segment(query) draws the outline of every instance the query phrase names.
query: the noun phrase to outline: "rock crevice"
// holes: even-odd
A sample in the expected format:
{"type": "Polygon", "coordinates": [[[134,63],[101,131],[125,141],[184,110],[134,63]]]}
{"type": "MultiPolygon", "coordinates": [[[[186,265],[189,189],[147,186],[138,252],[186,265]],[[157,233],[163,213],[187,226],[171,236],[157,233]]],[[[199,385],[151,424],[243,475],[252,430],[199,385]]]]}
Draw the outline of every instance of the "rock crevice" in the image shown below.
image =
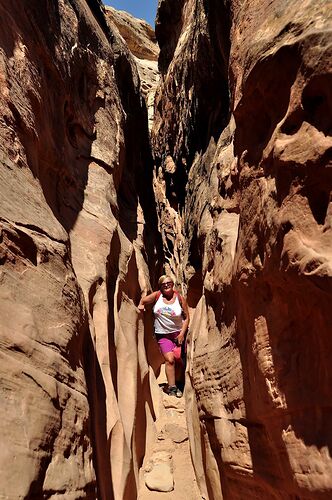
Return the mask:
{"type": "Polygon", "coordinates": [[[319,1],[159,0],[156,22],[157,49],[153,32],[145,22],[103,6],[100,0],[62,0],[50,2],[29,1],[24,6],[0,0],[0,264],[0,380],[1,406],[0,497],[122,500],[179,494],[187,498],[224,499],[328,500],[331,496],[331,315],[332,276],[331,195],[331,1],[319,1]],[[173,408],[169,396],[163,396],[156,380],[161,361],[152,333],[151,317],[140,317],[136,306],[142,295],[154,289],[163,268],[178,281],[187,295],[192,319],[188,339],[185,400],[173,408]],[[190,453],[194,468],[189,484],[181,481],[186,469],[177,452],[190,453]],[[188,427],[188,442],[183,420],[185,410],[188,427]]]}
{"type": "Polygon", "coordinates": [[[68,0],[42,3],[33,1],[23,6],[0,1],[2,28],[0,39],[0,91],[1,183],[0,209],[1,409],[0,496],[4,498],[64,498],[133,499],[138,486],[138,471],[142,463],[147,445],[154,435],[154,403],[150,397],[155,374],[148,364],[145,345],[149,343],[136,307],[143,290],[149,290],[160,265],[157,219],[152,188],[152,160],[149,142],[146,105],[141,93],[139,77],[133,57],[113,26],[108,23],[100,1],[68,0]]]}

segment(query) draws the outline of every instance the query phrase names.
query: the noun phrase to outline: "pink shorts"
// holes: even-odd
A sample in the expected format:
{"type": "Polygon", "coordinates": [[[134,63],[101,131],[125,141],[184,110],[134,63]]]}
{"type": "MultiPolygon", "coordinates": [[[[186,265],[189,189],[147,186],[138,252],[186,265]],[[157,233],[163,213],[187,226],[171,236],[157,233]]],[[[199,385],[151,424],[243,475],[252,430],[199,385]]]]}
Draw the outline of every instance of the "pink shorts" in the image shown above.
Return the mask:
{"type": "Polygon", "coordinates": [[[181,346],[178,346],[176,342],[175,341],[178,336],[180,332],[175,332],[173,333],[161,335],[160,334],[156,334],[158,344],[162,353],[164,354],[170,352],[174,352],[175,359],[179,359],[181,356],[181,346]]]}

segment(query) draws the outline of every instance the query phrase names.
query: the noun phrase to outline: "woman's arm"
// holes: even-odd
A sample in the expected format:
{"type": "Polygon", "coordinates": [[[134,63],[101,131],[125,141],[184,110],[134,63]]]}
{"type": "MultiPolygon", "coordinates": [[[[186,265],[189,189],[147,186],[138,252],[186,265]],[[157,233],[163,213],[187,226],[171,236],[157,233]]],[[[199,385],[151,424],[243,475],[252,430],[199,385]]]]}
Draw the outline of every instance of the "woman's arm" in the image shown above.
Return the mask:
{"type": "Polygon", "coordinates": [[[177,338],[177,341],[180,346],[183,342],[189,326],[189,320],[190,322],[188,305],[186,299],[182,297],[181,303],[185,318],[183,322],[181,330],[177,338]]]}
{"type": "Polygon", "coordinates": [[[146,311],[145,310],[145,305],[152,304],[155,302],[157,297],[158,291],[156,291],[144,297],[142,297],[138,306],[138,309],[142,312],[146,311]]]}

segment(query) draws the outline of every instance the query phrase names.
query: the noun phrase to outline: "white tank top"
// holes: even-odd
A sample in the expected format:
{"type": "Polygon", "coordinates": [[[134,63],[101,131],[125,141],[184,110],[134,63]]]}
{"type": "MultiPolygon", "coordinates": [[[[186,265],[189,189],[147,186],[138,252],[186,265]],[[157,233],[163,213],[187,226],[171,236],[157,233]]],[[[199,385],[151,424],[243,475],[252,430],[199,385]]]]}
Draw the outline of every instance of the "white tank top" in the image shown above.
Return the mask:
{"type": "Polygon", "coordinates": [[[163,298],[162,293],[153,307],[154,319],[154,323],[155,333],[160,335],[163,334],[167,334],[177,332],[181,330],[183,322],[182,314],[182,310],[177,294],[174,303],[170,304],[165,304],[163,298]]]}

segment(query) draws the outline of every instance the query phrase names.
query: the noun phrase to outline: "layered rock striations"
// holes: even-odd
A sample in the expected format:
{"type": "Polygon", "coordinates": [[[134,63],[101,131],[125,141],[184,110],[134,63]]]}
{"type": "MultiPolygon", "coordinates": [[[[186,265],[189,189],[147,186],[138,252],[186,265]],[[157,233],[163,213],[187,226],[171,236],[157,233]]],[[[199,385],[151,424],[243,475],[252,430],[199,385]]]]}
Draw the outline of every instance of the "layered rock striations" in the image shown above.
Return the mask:
{"type": "MultiPolygon", "coordinates": [[[[185,203],[188,175],[196,152],[205,150],[211,137],[218,137],[228,118],[228,102],[227,69],[229,22],[226,15],[218,16],[219,10],[222,14],[226,10],[218,5],[212,6],[208,16],[202,3],[193,1],[187,3],[182,0],[178,2],[160,2],[156,22],[156,33],[160,47],[159,67],[161,72],[161,84],[156,96],[156,113],[152,138],[157,167],[157,198],[160,209],[160,227],[164,240],[165,254],[172,270],[176,272],[179,281],[183,280],[182,272],[183,266],[178,265],[182,260],[181,250],[184,244],[181,232],[183,207],[185,203]]],[[[201,204],[206,203],[202,197],[201,204]]]]}
{"type": "Polygon", "coordinates": [[[138,72],[129,51],[107,22],[100,2],[96,0],[63,0],[51,2],[0,3],[2,26],[0,37],[0,133],[1,137],[0,256],[0,307],[1,405],[0,498],[135,499],[138,474],[147,443],[154,434],[154,418],[159,406],[152,397],[154,375],[148,365],[151,342],[137,313],[136,305],[142,293],[150,288],[149,271],[156,269],[156,220],[152,187],[152,171],[145,104],[140,92],[138,72]]]}
{"type": "Polygon", "coordinates": [[[143,60],[157,61],[159,52],[159,48],[157,42],[154,30],[145,20],[136,18],[127,12],[125,11],[120,11],[110,6],[105,6],[106,12],[106,17],[116,25],[122,37],[126,42],[131,53],[136,57],[143,60]]]}
{"type": "Polygon", "coordinates": [[[156,89],[159,81],[158,60],[159,50],[154,31],[150,25],[142,19],[138,19],[124,11],[119,11],[107,5],[106,10],[106,16],[110,23],[115,26],[126,43],[136,62],[141,82],[141,89],[146,101],[148,110],[149,131],[152,127],[154,111],[154,101],[156,89]]]}
{"type": "Polygon", "coordinates": [[[168,264],[175,276],[186,281],[192,315],[189,339],[186,400],[192,456],[202,495],[206,498],[224,499],[329,499],[332,493],[331,428],[331,317],[332,273],[331,188],[332,184],[331,139],[331,2],[232,1],[221,4],[213,0],[160,0],[155,31],[160,45],[161,82],[157,95],[153,139],[159,185],[158,206],[168,264]]]}

